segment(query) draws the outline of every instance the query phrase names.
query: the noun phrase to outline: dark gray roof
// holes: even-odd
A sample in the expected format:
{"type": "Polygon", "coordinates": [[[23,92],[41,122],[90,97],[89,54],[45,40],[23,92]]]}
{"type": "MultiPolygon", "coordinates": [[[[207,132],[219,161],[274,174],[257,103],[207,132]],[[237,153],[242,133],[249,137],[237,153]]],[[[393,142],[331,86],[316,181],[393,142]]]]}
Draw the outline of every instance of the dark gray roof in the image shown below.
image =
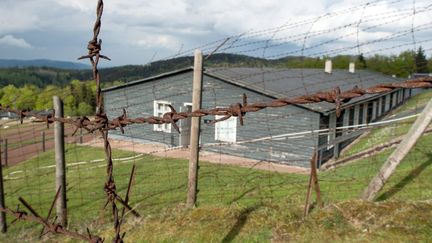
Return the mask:
{"type": "Polygon", "coordinates": [[[168,72],[153,76],[142,79],[137,80],[128,82],[124,84],[119,85],[103,89],[102,88],[102,92],[105,92],[113,90],[120,89],[126,87],[128,87],[143,83],[152,81],[167,77],[172,76],[183,73],[191,71],[193,71],[193,69],[192,67],[189,67],[185,68],[177,70],[170,72],[168,72]]]}
{"type": "MultiPolygon", "coordinates": [[[[286,69],[264,68],[209,68],[204,72],[208,75],[236,84],[240,85],[276,98],[291,97],[300,96],[306,94],[312,94],[321,91],[330,90],[338,86],[343,91],[351,89],[356,85],[361,88],[365,88],[380,84],[397,82],[402,80],[376,72],[365,70],[358,70],[354,73],[349,73],[348,70],[333,70],[331,74],[325,73],[323,69],[286,69]]],[[[335,105],[325,102],[301,106],[319,112],[325,113],[335,109],[335,105]]],[[[379,95],[366,95],[359,98],[352,99],[346,106],[379,95]]]]}
{"type": "MultiPolygon", "coordinates": [[[[356,70],[355,73],[349,73],[348,70],[342,70],[334,69],[331,74],[325,73],[323,69],[299,69],[277,68],[208,68],[204,70],[205,75],[217,78],[223,81],[247,88],[274,98],[295,97],[307,94],[312,94],[320,91],[324,91],[339,87],[343,91],[351,89],[356,85],[362,88],[366,88],[380,84],[399,82],[402,80],[376,72],[365,70],[356,70]]],[[[192,71],[192,66],[184,69],[174,71],[112,87],[102,90],[105,92],[156,80],[167,77],[187,72],[192,71]]],[[[335,105],[325,102],[302,105],[298,105],[310,110],[322,113],[327,113],[335,109],[335,105]]],[[[348,106],[366,100],[383,95],[365,95],[361,97],[353,99],[343,106],[348,106]]]]}

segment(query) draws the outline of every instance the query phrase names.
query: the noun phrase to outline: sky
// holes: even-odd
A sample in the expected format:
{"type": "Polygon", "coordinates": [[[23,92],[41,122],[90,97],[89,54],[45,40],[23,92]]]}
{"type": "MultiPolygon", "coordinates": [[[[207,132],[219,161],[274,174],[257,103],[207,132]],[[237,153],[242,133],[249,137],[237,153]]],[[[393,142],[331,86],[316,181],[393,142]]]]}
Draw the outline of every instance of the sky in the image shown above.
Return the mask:
{"type": "MultiPolygon", "coordinates": [[[[106,0],[100,37],[103,41],[102,52],[113,60],[108,63],[104,62],[103,66],[114,66],[132,64],[143,64],[176,56],[193,55],[193,49],[200,47],[209,53],[223,43],[217,51],[257,56],[268,58],[276,58],[292,55],[303,55],[314,56],[364,53],[369,56],[375,53],[392,54],[404,49],[423,47],[429,56],[432,45],[428,38],[432,37],[430,16],[432,9],[430,0],[310,0],[306,1],[276,0],[247,1],[243,0],[165,0],[154,1],[139,0],[106,0]]],[[[70,61],[77,61],[77,57],[86,54],[86,46],[92,35],[92,29],[95,18],[96,0],[0,0],[0,59],[48,59],[70,61]]]]}

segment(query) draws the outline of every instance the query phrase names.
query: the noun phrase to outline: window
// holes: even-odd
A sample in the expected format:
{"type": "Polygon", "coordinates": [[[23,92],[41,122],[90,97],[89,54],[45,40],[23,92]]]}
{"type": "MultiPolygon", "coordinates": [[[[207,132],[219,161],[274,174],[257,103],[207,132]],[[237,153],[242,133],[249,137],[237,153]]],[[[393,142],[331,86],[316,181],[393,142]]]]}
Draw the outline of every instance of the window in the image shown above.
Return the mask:
{"type": "MultiPolygon", "coordinates": [[[[229,142],[236,142],[237,119],[237,117],[232,117],[227,120],[219,122],[215,124],[215,139],[216,141],[229,142]]],[[[214,118],[219,119],[223,117],[224,116],[217,116],[214,118]]]]}
{"type": "MultiPolygon", "coordinates": [[[[154,101],[154,116],[161,117],[166,113],[171,111],[169,107],[170,104],[171,106],[171,103],[166,101],[154,101]]],[[[160,131],[168,133],[171,133],[171,124],[155,124],[154,127],[154,131],[160,131]]]]}

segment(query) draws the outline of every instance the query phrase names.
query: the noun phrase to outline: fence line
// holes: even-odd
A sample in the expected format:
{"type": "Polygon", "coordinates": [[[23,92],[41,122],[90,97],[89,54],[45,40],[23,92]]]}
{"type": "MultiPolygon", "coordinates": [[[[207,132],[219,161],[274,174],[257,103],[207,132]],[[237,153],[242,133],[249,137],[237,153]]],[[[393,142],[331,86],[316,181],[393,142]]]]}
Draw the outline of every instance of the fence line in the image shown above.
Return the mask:
{"type": "MultiPolygon", "coordinates": [[[[367,95],[386,94],[397,89],[432,88],[432,77],[413,78],[404,81],[367,87],[354,87],[350,90],[346,90],[339,86],[331,90],[322,90],[316,93],[298,96],[293,98],[287,97],[265,102],[250,103],[244,93],[242,103],[234,103],[228,106],[209,109],[194,109],[190,112],[178,112],[170,105],[170,112],[166,112],[160,116],[153,116],[133,118],[128,117],[126,108],[122,109],[123,115],[110,120],[104,109],[100,85],[101,81],[98,66],[100,58],[110,60],[105,56],[100,54],[102,42],[98,38],[101,27],[103,8],[103,0],[98,0],[96,19],[93,31],[93,37],[88,46],[88,54],[80,59],[89,59],[92,65],[94,80],[97,84],[96,95],[97,107],[95,119],[91,119],[87,117],[71,118],[60,118],[52,115],[44,116],[28,110],[19,110],[0,106],[0,110],[17,114],[22,124],[25,117],[34,117],[49,124],[53,123],[70,124],[75,128],[74,134],[83,129],[90,133],[101,133],[106,159],[106,165],[98,165],[85,169],[106,167],[106,179],[104,189],[106,201],[106,206],[110,204],[114,226],[114,234],[113,241],[117,243],[123,242],[125,234],[123,226],[126,216],[131,213],[138,217],[137,206],[156,204],[167,205],[171,202],[179,202],[175,189],[184,189],[186,185],[176,185],[176,181],[170,181],[169,187],[164,190],[143,190],[145,195],[144,200],[131,207],[130,193],[132,185],[139,187],[139,183],[134,183],[138,175],[145,176],[158,176],[159,171],[140,172],[134,163],[144,155],[136,155],[116,159],[112,157],[113,152],[108,133],[113,130],[119,129],[123,134],[128,126],[139,124],[168,124],[180,133],[180,128],[177,123],[181,120],[211,116],[222,116],[211,120],[210,124],[226,121],[233,117],[238,118],[240,125],[243,125],[248,113],[261,111],[267,108],[277,108],[292,105],[301,105],[325,102],[335,104],[336,118],[341,116],[342,109],[349,106],[348,102],[355,98],[367,95]],[[133,163],[131,173],[122,172],[118,175],[114,171],[114,160],[124,164],[133,163]],[[146,199],[158,196],[166,192],[169,197],[147,202],[146,199]],[[127,184],[114,179],[114,175],[129,178],[127,184]],[[124,197],[119,195],[119,188],[127,189],[124,197]]],[[[417,114],[388,120],[356,125],[344,125],[333,128],[316,129],[311,127],[311,130],[273,135],[272,131],[268,127],[268,136],[243,140],[232,143],[203,143],[201,147],[215,147],[225,145],[236,145],[266,141],[274,142],[282,138],[299,139],[308,134],[333,135],[340,132],[347,133],[353,128],[359,130],[392,124],[414,118],[417,114]]],[[[32,215],[20,210],[12,210],[3,206],[0,210],[22,220],[37,222],[45,227],[48,231],[92,242],[104,242],[99,236],[81,234],[64,229],[66,222],[58,224],[49,222],[49,214],[46,220],[40,216],[24,199],[20,198],[21,205],[25,206],[32,215]]],[[[232,199],[231,203],[257,189],[248,187],[250,182],[254,186],[259,188],[259,183],[254,184],[256,180],[268,180],[265,186],[269,188],[270,192],[288,192],[287,187],[294,187],[303,188],[304,178],[291,178],[289,185],[280,185],[287,182],[277,177],[274,182],[270,175],[255,175],[251,172],[242,174],[231,168],[226,168],[235,180],[238,175],[244,176],[243,187],[234,193],[241,195],[232,199]]],[[[356,22],[357,30],[357,43],[356,48],[360,53],[360,46],[381,42],[429,29],[430,23],[417,26],[412,25],[410,31],[401,31],[373,41],[359,42],[359,26],[367,5],[361,5],[362,17],[356,22]]],[[[211,44],[209,58],[213,54],[232,48],[239,48],[235,44],[236,38],[230,44],[231,38],[224,41],[216,41],[211,44]],[[224,50],[225,44],[230,47],[224,50]]],[[[232,178],[219,178],[217,172],[210,170],[201,174],[207,176],[217,184],[223,190],[230,190],[224,180],[232,180],[232,178]]],[[[329,175],[320,177],[320,181],[324,186],[318,184],[317,175],[312,173],[309,188],[313,185],[329,190],[332,186],[326,183],[333,182],[329,175]]],[[[335,41],[340,37],[307,47],[306,42],[307,37],[312,33],[313,24],[320,19],[312,19],[310,30],[305,36],[301,52],[335,41]]],[[[5,179],[19,181],[24,180],[27,185],[31,183],[26,176],[13,178],[8,176],[23,173],[30,171],[26,167],[24,170],[9,172],[5,179]]],[[[77,170],[92,163],[102,162],[99,158],[88,162],[80,161],[65,165],[77,170]]],[[[228,196],[212,191],[202,193],[212,200],[217,200],[228,196]]],[[[352,47],[334,48],[320,53],[338,53],[352,47]]],[[[28,196],[38,196],[41,205],[40,195],[44,189],[39,187],[38,192],[28,192],[28,196]]],[[[37,169],[50,169],[55,167],[37,164],[37,169]]],[[[174,166],[166,163],[167,173],[172,173],[174,166]]],[[[77,177],[88,179],[92,177],[80,172],[77,177]]],[[[277,57],[293,52],[285,52],[281,54],[269,54],[269,57],[277,57]]],[[[180,147],[158,150],[162,152],[180,149],[180,147]]],[[[183,176],[187,173],[184,169],[176,171],[183,176]]],[[[281,194],[275,193],[271,198],[282,198],[281,194]]],[[[302,72],[303,89],[307,87],[304,82],[305,77],[302,72]]],[[[318,161],[321,156],[316,151],[314,155],[318,161]]],[[[352,114],[359,120],[358,110],[352,114]]],[[[260,49],[266,50],[270,47],[266,41],[266,46],[260,49]]],[[[414,45],[422,42],[413,38],[414,45]]],[[[267,191],[257,197],[265,198],[267,191]]],[[[101,198],[96,195],[91,195],[87,198],[101,198]]],[[[276,33],[289,25],[276,29],[276,33]]],[[[59,199],[57,193],[52,204],[59,199]]],[[[367,175],[358,180],[368,180],[367,175]]],[[[430,6],[424,9],[424,14],[429,10],[430,6]]],[[[336,180],[349,180],[344,177],[336,180]]],[[[252,168],[263,161],[258,161],[252,168]]],[[[311,162],[316,166],[315,159],[311,162]]],[[[271,39],[276,39],[274,33],[271,39]]],[[[265,75],[261,73],[256,75],[265,75]]]]}

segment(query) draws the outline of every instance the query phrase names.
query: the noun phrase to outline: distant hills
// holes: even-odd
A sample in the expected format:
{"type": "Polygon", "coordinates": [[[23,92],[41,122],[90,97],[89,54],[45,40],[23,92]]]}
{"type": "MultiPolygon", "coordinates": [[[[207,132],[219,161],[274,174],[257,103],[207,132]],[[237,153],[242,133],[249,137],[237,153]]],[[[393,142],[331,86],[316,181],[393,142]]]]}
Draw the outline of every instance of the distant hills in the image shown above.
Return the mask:
{"type": "MultiPolygon", "coordinates": [[[[92,72],[89,65],[71,62],[67,62],[47,60],[20,61],[14,60],[0,60],[0,88],[10,84],[19,87],[26,85],[35,85],[42,88],[48,85],[54,85],[63,87],[75,79],[81,81],[92,80],[92,72]]],[[[204,67],[260,67],[283,68],[324,68],[324,60],[331,57],[326,57],[317,58],[313,57],[290,56],[278,59],[267,59],[242,55],[221,53],[212,55],[209,59],[204,62],[204,67]]],[[[193,66],[193,57],[187,56],[153,62],[145,65],[129,65],[107,68],[100,68],[101,78],[102,83],[111,83],[116,81],[127,82],[136,80],[184,68],[193,66]]],[[[375,56],[361,60],[358,56],[340,55],[332,57],[334,69],[348,69],[349,64],[352,60],[356,62],[356,69],[361,69],[365,68],[390,75],[395,74],[399,77],[406,77],[410,74],[415,72],[415,65],[401,61],[405,54],[399,56],[375,56]]],[[[432,59],[430,59],[428,65],[432,67],[432,59]]],[[[414,59],[414,55],[410,58],[414,59]]]]}
{"type": "Polygon", "coordinates": [[[89,65],[80,63],[63,61],[50,60],[46,59],[27,60],[5,59],[0,59],[0,68],[15,68],[40,67],[56,68],[63,69],[73,69],[80,70],[85,69],[89,69],[92,67],[89,65]]]}
{"type": "MultiPolygon", "coordinates": [[[[48,85],[64,86],[74,79],[85,81],[84,80],[92,80],[92,73],[90,66],[77,63],[46,60],[20,61],[18,60],[4,60],[0,59],[0,87],[10,84],[20,87],[26,84],[31,84],[42,88],[48,85]]],[[[193,64],[193,57],[186,56],[153,62],[146,65],[129,65],[107,68],[100,68],[102,82],[111,82],[118,81],[127,82],[152,76],[192,66],[193,64]]],[[[287,62],[294,63],[301,63],[302,57],[288,57],[275,60],[271,60],[243,55],[229,54],[216,54],[204,62],[206,67],[285,67],[287,62]]],[[[315,59],[302,58],[314,62],[315,59]]],[[[323,66],[320,63],[316,66],[323,66]]]]}

